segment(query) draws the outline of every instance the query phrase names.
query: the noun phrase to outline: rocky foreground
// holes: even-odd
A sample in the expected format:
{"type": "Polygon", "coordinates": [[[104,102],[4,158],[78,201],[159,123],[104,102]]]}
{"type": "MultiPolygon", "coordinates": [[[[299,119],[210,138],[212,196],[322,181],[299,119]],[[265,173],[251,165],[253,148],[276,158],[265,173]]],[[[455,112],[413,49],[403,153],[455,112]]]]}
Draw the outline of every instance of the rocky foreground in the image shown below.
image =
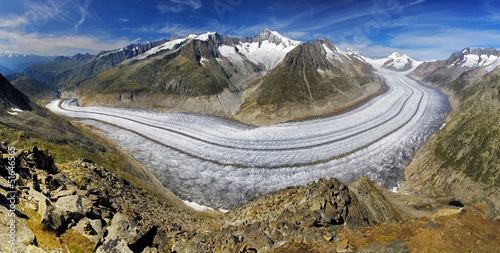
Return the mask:
{"type": "Polygon", "coordinates": [[[486,219],[493,212],[485,202],[472,203],[461,208],[442,205],[433,200],[393,193],[376,186],[368,178],[361,178],[347,187],[335,179],[323,179],[306,186],[288,188],[267,196],[258,196],[244,205],[231,209],[228,213],[215,218],[202,218],[164,203],[123,179],[112,174],[88,160],[79,160],[72,163],[56,165],[47,153],[36,148],[26,151],[17,151],[12,157],[5,142],[0,146],[3,156],[0,166],[0,200],[5,207],[0,207],[0,224],[2,252],[272,252],[348,252],[356,250],[360,252],[453,252],[457,251],[500,252],[500,220],[486,219]],[[10,232],[11,217],[8,213],[15,213],[15,241],[11,241],[10,232]],[[16,161],[14,167],[15,181],[9,181],[12,174],[9,163],[12,159],[16,161]],[[10,202],[14,196],[16,208],[11,210],[10,202]]]}

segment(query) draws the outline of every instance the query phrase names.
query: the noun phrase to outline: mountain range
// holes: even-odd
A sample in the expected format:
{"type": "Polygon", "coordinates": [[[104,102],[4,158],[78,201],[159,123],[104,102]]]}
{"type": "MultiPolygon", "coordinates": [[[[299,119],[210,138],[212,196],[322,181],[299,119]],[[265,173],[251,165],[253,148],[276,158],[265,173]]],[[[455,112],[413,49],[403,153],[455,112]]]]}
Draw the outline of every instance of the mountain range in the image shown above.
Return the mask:
{"type": "Polygon", "coordinates": [[[21,54],[15,53],[8,51],[4,51],[6,52],[0,54],[0,72],[4,75],[15,73],[20,73],[24,70],[31,65],[36,64],[41,64],[49,62],[55,59],[55,56],[43,56],[31,54],[21,54]]]}
{"type": "Polygon", "coordinates": [[[232,118],[248,124],[271,124],[309,116],[333,113],[357,104],[380,92],[382,86],[368,64],[356,57],[352,57],[335,46],[327,39],[304,43],[287,38],[274,31],[266,30],[253,37],[243,38],[234,38],[210,32],[200,35],[189,35],[184,38],[174,38],[143,44],[131,45],[120,49],[102,52],[95,56],[78,54],[72,57],[59,57],[49,63],[30,66],[22,74],[56,87],[66,96],[78,97],[82,105],[105,104],[119,106],[126,106],[206,113],[232,118]]]}
{"type": "Polygon", "coordinates": [[[411,58],[405,54],[402,55],[397,52],[392,53],[392,54],[385,58],[372,59],[359,54],[357,51],[347,50],[350,54],[361,59],[366,62],[374,66],[377,66],[392,70],[401,71],[412,71],[416,69],[423,62],[415,60],[411,58]]]}

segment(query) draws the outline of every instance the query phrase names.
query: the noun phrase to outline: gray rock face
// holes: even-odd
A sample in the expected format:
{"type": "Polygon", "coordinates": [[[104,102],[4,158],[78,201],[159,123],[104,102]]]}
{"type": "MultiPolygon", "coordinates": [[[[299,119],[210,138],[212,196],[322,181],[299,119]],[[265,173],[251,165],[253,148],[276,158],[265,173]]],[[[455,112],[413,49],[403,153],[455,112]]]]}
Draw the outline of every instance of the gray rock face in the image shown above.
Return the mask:
{"type": "Polygon", "coordinates": [[[102,221],[98,219],[94,220],[90,219],[86,217],[82,219],[72,228],[75,232],[79,233],[84,236],[91,240],[94,245],[97,246],[101,241],[104,235],[102,223],[102,221]]]}
{"type": "Polygon", "coordinates": [[[117,237],[112,239],[108,240],[102,245],[98,248],[96,252],[99,253],[133,253],[128,246],[127,242],[122,238],[121,237],[117,237]]]}
{"type": "Polygon", "coordinates": [[[106,237],[107,241],[114,238],[118,237],[122,237],[123,238],[127,241],[132,238],[134,238],[137,234],[137,224],[134,219],[133,219],[118,212],[114,216],[111,222],[111,225],[107,228],[108,233],[106,237]]]}
{"type": "Polygon", "coordinates": [[[76,221],[82,218],[88,213],[89,213],[92,207],[92,202],[86,198],[79,195],[70,195],[72,196],[67,196],[59,198],[55,204],[57,208],[59,208],[64,211],[68,212],[68,216],[76,221]]]}
{"type": "MultiPolygon", "coordinates": [[[[33,245],[29,245],[26,252],[29,253],[45,253],[47,252],[43,249],[33,245]]],[[[53,252],[52,250],[51,252],[53,252]]]]}
{"type": "Polygon", "coordinates": [[[61,229],[63,229],[63,225],[68,221],[67,211],[63,210],[55,207],[49,199],[44,200],[39,202],[38,211],[42,217],[41,224],[47,229],[58,232],[61,232],[61,229]]]}
{"type": "Polygon", "coordinates": [[[178,241],[172,246],[172,250],[173,252],[184,253],[199,253],[204,252],[204,250],[200,248],[195,244],[187,242],[182,241],[178,241]]]}
{"type": "Polygon", "coordinates": [[[15,230],[15,242],[22,244],[32,244],[35,240],[35,236],[33,232],[20,220],[15,216],[9,216],[9,210],[3,206],[0,205],[0,245],[9,245],[9,240],[12,239],[9,234],[11,229],[16,229],[15,230]],[[12,220],[16,221],[14,222],[11,228],[12,220]]]}

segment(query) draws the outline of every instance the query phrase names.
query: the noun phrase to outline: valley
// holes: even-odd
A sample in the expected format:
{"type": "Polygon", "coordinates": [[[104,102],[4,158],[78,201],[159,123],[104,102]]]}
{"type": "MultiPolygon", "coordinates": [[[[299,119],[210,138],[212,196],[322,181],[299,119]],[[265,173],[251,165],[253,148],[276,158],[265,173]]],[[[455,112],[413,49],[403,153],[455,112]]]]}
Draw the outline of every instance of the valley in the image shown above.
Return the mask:
{"type": "Polygon", "coordinates": [[[79,107],[76,100],[56,100],[46,106],[51,110],[97,128],[105,136],[116,142],[153,173],[165,186],[183,199],[218,208],[225,208],[243,203],[259,192],[265,194],[291,186],[307,184],[323,177],[335,177],[347,184],[362,176],[368,176],[375,182],[388,188],[397,187],[404,178],[403,169],[410,161],[416,151],[443,123],[449,108],[446,97],[436,90],[425,87],[405,76],[406,73],[379,68],[376,73],[388,84],[388,91],[353,110],[340,115],[310,120],[258,127],[237,124],[207,115],[180,113],[165,113],[135,109],[98,106],[90,107],[79,107]]]}
{"type": "Polygon", "coordinates": [[[0,252],[17,253],[284,253],[391,252],[411,253],[500,252],[500,5],[500,1],[483,0],[473,1],[319,1],[87,0],[0,1],[0,252]]]}

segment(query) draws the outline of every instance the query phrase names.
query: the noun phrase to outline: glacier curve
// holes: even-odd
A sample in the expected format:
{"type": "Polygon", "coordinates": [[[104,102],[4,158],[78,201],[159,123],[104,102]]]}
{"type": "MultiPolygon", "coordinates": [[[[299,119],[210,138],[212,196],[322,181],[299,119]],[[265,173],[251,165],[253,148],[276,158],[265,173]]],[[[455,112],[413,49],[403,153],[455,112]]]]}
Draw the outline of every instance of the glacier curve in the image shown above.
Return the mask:
{"type": "Polygon", "coordinates": [[[168,188],[181,198],[214,207],[227,207],[242,203],[258,193],[267,193],[294,185],[303,185],[323,177],[335,177],[344,182],[348,183],[362,176],[368,176],[375,182],[389,188],[395,186],[404,179],[403,169],[409,162],[420,145],[439,129],[450,109],[446,97],[436,90],[422,85],[408,77],[403,73],[379,68],[377,72],[385,81],[389,88],[387,92],[349,112],[335,116],[299,122],[284,123],[265,127],[255,127],[237,124],[207,115],[180,113],[167,113],[125,108],[103,107],[79,107],[76,100],[56,100],[46,106],[54,112],[77,119],[100,130],[102,134],[112,139],[146,167],[168,188]]]}

